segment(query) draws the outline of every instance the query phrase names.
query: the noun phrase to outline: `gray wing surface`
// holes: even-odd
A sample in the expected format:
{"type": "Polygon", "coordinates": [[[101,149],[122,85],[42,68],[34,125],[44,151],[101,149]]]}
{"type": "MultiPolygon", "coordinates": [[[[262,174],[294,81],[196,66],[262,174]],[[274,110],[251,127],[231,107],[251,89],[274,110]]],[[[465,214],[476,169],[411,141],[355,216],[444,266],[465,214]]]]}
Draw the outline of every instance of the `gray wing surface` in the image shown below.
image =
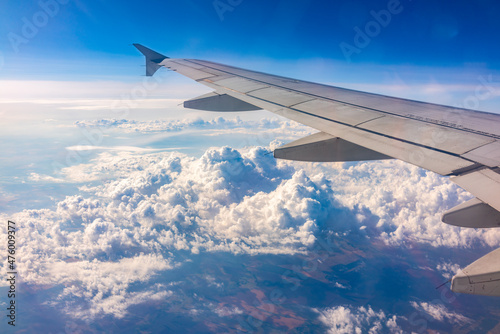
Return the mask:
{"type": "MultiPolygon", "coordinates": [[[[135,45],[146,57],[147,75],[152,75],[156,69],[162,66],[179,73],[211,88],[214,92],[186,102],[185,107],[205,110],[226,111],[241,111],[257,109],[264,109],[319,130],[319,133],[288,144],[274,152],[275,157],[294,160],[317,161],[352,161],[396,158],[445,176],[450,176],[452,181],[477,197],[449,211],[443,217],[443,221],[452,225],[480,228],[500,226],[500,121],[500,115],[386,96],[336,87],[278,76],[202,60],[168,58],[140,45],[135,45]]],[[[500,280],[496,292],[500,296],[500,280]]]]}

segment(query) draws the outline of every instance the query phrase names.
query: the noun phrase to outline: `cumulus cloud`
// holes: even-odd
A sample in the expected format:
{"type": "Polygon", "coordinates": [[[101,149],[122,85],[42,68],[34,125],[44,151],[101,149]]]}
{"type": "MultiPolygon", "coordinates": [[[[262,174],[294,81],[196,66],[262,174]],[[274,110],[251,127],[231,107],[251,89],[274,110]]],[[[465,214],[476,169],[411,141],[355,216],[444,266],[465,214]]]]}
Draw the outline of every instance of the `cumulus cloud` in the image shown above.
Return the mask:
{"type": "Polygon", "coordinates": [[[37,173],[31,172],[28,178],[28,180],[36,182],[42,182],[59,183],[63,183],[64,181],[63,179],[57,178],[47,175],[41,175],[37,173]]]}
{"type": "Polygon", "coordinates": [[[450,279],[459,272],[460,268],[459,264],[455,264],[448,262],[444,262],[437,265],[436,269],[441,272],[444,278],[449,279],[450,279]]]}
{"type": "Polygon", "coordinates": [[[471,198],[470,194],[454,184],[447,178],[400,161],[392,160],[352,164],[344,164],[344,168],[339,168],[333,171],[327,171],[336,192],[336,199],[344,206],[356,212],[359,222],[365,227],[368,234],[376,235],[389,245],[395,246],[411,242],[426,243],[433,246],[460,247],[469,247],[479,244],[485,244],[489,246],[500,246],[500,231],[496,229],[465,229],[441,223],[441,216],[447,210],[471,198]]]}
{"type": "MultiPolygon", "coordinates": [[[[88,223],[77,226],[69,226],[66,220],[53,211],[45,210],[29,210],[15,215],[14,219],[24,225],[18,229],[18,235],[22,235],[18,242],[18,253],[23,255],[17,262],[17,271],[22,273],[22,279],[26,284],[49,287],[54,286],[63,287],[56,298],[46,301],[47,304],[63,310],[68,314],[79,319],[91,319],[109,314],[118,317],[124,317],[129,306],[166,298],[172,294],[167,288],[151,282],[152,278],[160,272],[174,268],[176,264],[167,255],[151,252],[148,244],[140,239],[130,231],[119,228],[114,223],[100,219],[95,219],[88,223]],[[144,287],[143,291],[131,291],[130,287],[140,282],[144,287]]],[[[92,209],[97,209],[100,205],[95,201],[89,201],[79,207],[82,214],[78,219],[83,222],[92,209]]],[[[2,272],[8,271],[6,267],[2,267],[2,272]]],[[[77,217],[78,212],[72,214],[77,217]]]]}
{"type": "Polygon", "coordinates": [[[146,303],[158,300],[165,300],[173,294],[163,284],[154,284],[148,285],[148,290],[133,292],[129,290],[131,284],[146,283],[158,272],[173,268],[168,261],[157,255],[139,255],[131,258],[124,258],[116,262],[94,260],[90,261],[81,261],[69,263],[61,261],[50,264],[47,273],[50,280],[44,284],[61,284],[65,286],[59,297],[61,301],[53,302],[59,308],[63,308],[67,314],[80,319],[90,319],[110,314],[116,317],[121,318],[127,314],[127,308],[132,305],[146,303]]]}
{"type": "Polygon", "coordinates": [[[416,309],[420,311],[424,312],[434,319],[438,321],[443,321],[445,320],[451,323],[458,325],[462,325],[466,323],[473,321],[466,317],[455,312],[449,311],[444,305],[438,304],[433,304],[425,302],[420,302],[418,303],[413,301],[409,303],[416,309]]]}
{"type": "Polygon", "coordinates": [[[199,160],[176,152],[143,155],[103,153],[98,159],[89,164],[68,170],[68,174],[88,180],[107,175],[109,180],[82,188],[83,194],[68,196],[53,209],[27,210],[14,215],[13,219],[23,222],[22,229],[23,239],[19,251],[23,256],[18,268],[26,283],[48,286],[61,284],[65,287],[49,304],[63,309],[75,317],[89,319],[107,314],[122,318],[130,305],[170,296],[170,292],[148,283],[152,277],[175,266],[172,252],[224,252],[258,254],[292,254],[305,251],[313,241],[317,223],[327,209],[320,204],[323,198],[331,197],[332,191],[311,181],[304,172],[295,170],[285,164],[280,165],[262,148],[255,148],[244,153],[226,147],[208,150],[199,160]],[[144,281],[144,290],[130,293],[130,287],[144,281]]]}
{"type": "Polygon", "coordinates": [[[214,311],[218,316],[223,317],[238,315],[242,314],[243,312],[244,311],[237,307],[232,307],[220,306],[222,307],[217,307],[214,311]]]}
{"type": "Polygon", "coordinates": [[[352,308],[341,306],[320,310],[315,310],[319,315],[319,319],[324,325],[328,327],[328,333],[336,334],[367,333],[373,334],[382,332],[389,333],[404,333],[397,324],[397,316],[388,316],[381,310],[377,312],[372,309],[371,306],[366,307],[362,306],[357,308],[352,308]]]}
{"type": "Polygon", "coordinates": [[[348,288],[347,286],[342,284],[338,282],[336,282],[334,286],[340,289],[348,289],[348,288]]]}
{"type": "MultiPolygon", "coordinates": [[[[279,166],[264,148],[255,148],[242,155],[239,151],[226,147],[208,150],[199,160],[178,154],[150,156],[133,168],[128,164],[123,177],[89,189],[102,199],[92,200],[77,196],[68,197],[58,205],[58,215],[65,218],[84,221],[89,224],[99,219],[110,221],[120,221],[156,228],[158,242],[165,246],[197,252],[201,249],[213,251],[230,251],[236,253],[293,253],[314,242],[314,232],[316,228],[316,221],[325,216],[328,211],[323,199],[333,198],[331,189],[318,187],[303,171],[295,171],[285,164],[279,166]]],[[[112,162],[113,166],[120,166],[123,161],[121,156],[112,162]]],[[[109,156],[105,156],[105,164],[109,166],[109,156]]],[[[107,223],[104,231],[113,230],[107,223]]],[[[98,174],[102,167],[97,169],[98,174]]]]}

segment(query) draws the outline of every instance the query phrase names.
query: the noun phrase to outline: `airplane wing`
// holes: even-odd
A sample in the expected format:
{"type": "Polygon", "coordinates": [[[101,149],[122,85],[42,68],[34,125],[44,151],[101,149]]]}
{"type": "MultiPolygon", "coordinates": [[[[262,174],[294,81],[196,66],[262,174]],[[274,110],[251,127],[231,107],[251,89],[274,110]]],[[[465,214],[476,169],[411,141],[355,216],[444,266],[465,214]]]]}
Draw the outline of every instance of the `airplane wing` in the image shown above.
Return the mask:
{"type": "MultiPolygon", "coordinates": [[[[177,72],[211,88],[215,91],[185,102],[185,108],[218,111],[240,111],[264,109],[319,130],[318,133],[288,144],[273,151],[276,158],[306,161],[358,161],[396,158],[445,176],[477,197],[448,211],[442,218],[445,223],[463,227],[479,228],[500,227],[500,115],[386,96],[293,79],[197,59],[171,59],[139,44],[133,44],[146,58],[146,75],[151,76],[162,66],[177,72]]],[[[455,276],[452,282],[452,290],[458,292],[500,296],[500,254],[492,252],[464,269],[463,274],[455,276]],[[487,257],[487,269],[482,261],[487,257]],[[495,265],[491,265],[491,258],[496,259],[495,265]]]]}

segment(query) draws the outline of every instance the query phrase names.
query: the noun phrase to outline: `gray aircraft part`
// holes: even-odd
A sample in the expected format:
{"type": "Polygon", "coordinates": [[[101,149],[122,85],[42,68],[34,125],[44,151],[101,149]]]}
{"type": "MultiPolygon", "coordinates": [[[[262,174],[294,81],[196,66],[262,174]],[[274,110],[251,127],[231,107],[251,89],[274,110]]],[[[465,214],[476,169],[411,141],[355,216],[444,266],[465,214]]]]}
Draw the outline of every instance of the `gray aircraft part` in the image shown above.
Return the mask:
{"type": "Polygon", "coordinates": [[[500,248],[480,258],[462,270],[462,272],[454,276],[452,280],[452,290],[456,292],[491,296],[500,296],[500,248]]]}
{"type": "MultiPolygon", "coordinates": [[[[233,98],[309,126],[333,138],[341,139],[339,152],[352,160],[357,153],[362,158],[374,156],[374,151],[382,156],[398,159],[450,178],[455,183],[476,196],[476,201],[460,205],[444,214],[443,221],[463,227],[494,227],[497,223],[500,207],[500,115],[496,114],[386,96],[288,78],[197,59],[171,59],[139,44],[134,44],[146,58],[146,75],[152,75],[161,65],[209,87],[221,95],[227,94],[233,98]],[[347,148],[348,143],[355,145],[351,154],[347,148]],[[367,148],[364,153],[357,147],[367,148]]],[[[462,289],[463,275],[454,276],[452,291],[491,295],[498,295],[495,281],[500,269],[500,251],[495,250],[467,267],[468,277],[487,277],[491,281],[481,283],[486,288],[476,289],[477,284],[474,278],[474,289],[462,289]]],[[[298,160],[309,159],[323,161],[332,159],[327,151],[321,152],[320,146],[326,150],[332,144],[327,140],[310,146],[317,151],[310,154],[303,151],[297,143],[281,149],[276,155],[288,156],[293,152],[298,160]]]]}
{"type": "Polygon", "coordinates": [[[390,157],[346,141],[340,138],[337,138],[325,133],[321,132],[297,140],[274,150],[274,158],[291,160],[317,162],[334,162],[359,161],[391,159],[390,157]]]}
{"type": "Polygon", "coordinates": [[[209,111],[225,112],[248,111],[257,110],[262,109],[246,102],[242,101],[231,96],[226,94],[217,94],[216,92],[212,92],[184,102],[183,106],[186,108],[193,109],[209,111]]]}
{"type": "Polygon", "coordinates": [[[500,212],[476,198],[474,198],[451,209],[444,214],[442,220],[448,224],[462,227],[479,228],[487,228],[500,227],[500,212]]]}

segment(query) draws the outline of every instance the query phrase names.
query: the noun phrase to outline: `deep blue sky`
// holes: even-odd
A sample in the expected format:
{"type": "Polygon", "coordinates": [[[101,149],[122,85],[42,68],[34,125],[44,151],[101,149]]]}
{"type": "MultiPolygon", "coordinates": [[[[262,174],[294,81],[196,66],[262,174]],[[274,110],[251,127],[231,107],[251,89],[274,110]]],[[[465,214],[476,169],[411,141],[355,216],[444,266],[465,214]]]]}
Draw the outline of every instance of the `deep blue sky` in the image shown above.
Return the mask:
{"type": "MultiPolygon", "coordinates": [[[[219,0],[233,9],[224,12],[222,21],[212,0],[164,1],[102,1],[58,0],[69,4],[61,5],[57,14],[49,18],[34,37],[27,37],[27,43],[19,44],[17,54],[12,46],[12,33],[23,37],[24,18],[31,22],[42,9],[37,1],[3,1],[0,5],[0,45],[6,62],[1,76],[27,78],[31,76],[49,78],[58,73],[68,73],[75,64],[86,73],[121,75],[138,54],[130,44],[137,41],[174,57],[194,57],[215,60],[245,57],[262,57],[275,60],[320,58],[344,62],[346,59],[339,46],[343,42],[354,45],[356,25],[363,30],[373,18],[369,12],[386,9],[391,1],[309,1],[219,0]]],[[[495,69],[500,67],[500,45],[497,40],[500,33],[500,2],[491,0],[441,2],[431,1],[401,0],[402,12],[392,16],[389,24],[381,29],[359,53],[351,56],[353,64],[404,64],[441,67],[477,65],[495,69]]]]}

